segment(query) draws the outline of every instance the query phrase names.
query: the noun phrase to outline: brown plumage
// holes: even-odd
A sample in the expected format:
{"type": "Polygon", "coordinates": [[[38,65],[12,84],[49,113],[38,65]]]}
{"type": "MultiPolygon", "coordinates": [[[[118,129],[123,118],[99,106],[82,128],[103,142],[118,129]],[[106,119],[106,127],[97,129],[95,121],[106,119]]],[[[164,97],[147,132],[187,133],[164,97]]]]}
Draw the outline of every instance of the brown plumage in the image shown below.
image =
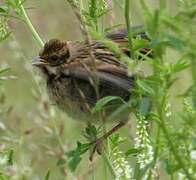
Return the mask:
{"type": "MultiPolygon", "coordinates": [[[[96,104],[97,100],[107,96],[119,96],[126,101],[128,101],[132,93],[135,84],[133,75],[128,75],[128,68],[120,61],[118,56],[114,52],[98,41],[92,41],[90,45],[94,58],[94,63],[89,54],[89,45],[85,42],[80,43],[58,40],[51,40],[46,43],[43,49],[35,60],[34,65],[38,66],[42,72],[45,78],[49,95],[52,100],[65,112],[74,119],[82,120],[93,122],[98,121],[97,115],[92,115],[91,108],[96,104]],[[95,79],[98,79],[98,81],[95,89],[95,79]],[[96,71],[92,70],[94,66],[96,71]]],[[[127,45],[128,43],[126,39],[126,31],[120,31],[106,36],[106,37],[119,44],[119,48],[127,55],[130,56],[130,53],[128,49],[120,45],[127,45]]],[[[128,118],[128,112],[122,112],[117,118],[120,124],[106,134],[95,143],[100,142],[109,135],[122,126],[123,126],[128,118]]],[[[149,40],[145,33],[136,34],[144,39],[149,40]]],[[[106,117],[115,110],[115,109],[106,112],[106,117]]],[[[149,50],[146,51],[142,50],[148,48],[144,48],[140,51],[146,54],[149,50]]],[[[118,101],[114,101],[109,104],[115,104],[119,103],[118,101]]]]}

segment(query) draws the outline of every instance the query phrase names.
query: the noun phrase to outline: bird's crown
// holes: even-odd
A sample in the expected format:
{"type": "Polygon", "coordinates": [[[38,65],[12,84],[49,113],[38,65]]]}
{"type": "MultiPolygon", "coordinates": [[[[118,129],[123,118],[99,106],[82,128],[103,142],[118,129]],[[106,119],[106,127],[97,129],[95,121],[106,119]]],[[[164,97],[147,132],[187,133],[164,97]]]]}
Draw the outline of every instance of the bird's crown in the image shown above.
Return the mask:
{"type": "Polygon", "coordinates": [[[66,41],[54,39],[52,39],[45,43],[43,50],[39,53],[39,59],[46,64],[55,65],[57,65],[61,63],[66,62],[69,57],[69,49],[68,49],[66,41]]]}

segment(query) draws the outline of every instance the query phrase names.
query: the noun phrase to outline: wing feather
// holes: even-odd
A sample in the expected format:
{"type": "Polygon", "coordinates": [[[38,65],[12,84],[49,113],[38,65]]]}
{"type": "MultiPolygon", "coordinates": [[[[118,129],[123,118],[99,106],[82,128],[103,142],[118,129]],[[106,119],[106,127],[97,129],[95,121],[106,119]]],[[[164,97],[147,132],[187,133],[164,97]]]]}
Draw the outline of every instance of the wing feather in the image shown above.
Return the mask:
{"type": "Polygon", "coordinates": [[[65,69],[63,73],[65,74],[63,75],[69,76],[75,78],[79,80],[85,81],[92,84],[93,80],[94,80],[97,78],[99,82],[99,86],[106,87],[113,89],[117,88],[127,93],[130,93],[134,86],[134,80],[133,76],[130,76],[126,74],[126,73],[122,71],[118,71],[116,68],[114,72],[114,68],[105,70],[104,69],[100,70],[100,69],[95,72],[84,70],[86,69],[79,68],[75,69],[71,68],[72,69],[68,68],[70,69],[65,69]]]}
{"type": "MultiPolygon", "coordinates": [[[[106,38],[110,39],[115,42],[123,46],[119,48],[127,55],[130,56],[131,53],[130,53],[129,49],[124,46],[128,46],[129,42],[128,44],[127,35],[127,30],[123,28],[121,29],[119,29],[116,31],[106,35],[106,38]]],[[[133,34],[133,38],[135,38],[139,37],[145,40],[150,41],[150,39],[145,32],[143,32],[141,27],[140,26],[138,27],[134,27],[132,28],[133,34]]],[[[152,57],[153,54],[152,53],[150,49],[151,48],[145,47],[144,47],[140,49],[140,52],[143,54],[148,54],[149,57],[152,57]]]]}

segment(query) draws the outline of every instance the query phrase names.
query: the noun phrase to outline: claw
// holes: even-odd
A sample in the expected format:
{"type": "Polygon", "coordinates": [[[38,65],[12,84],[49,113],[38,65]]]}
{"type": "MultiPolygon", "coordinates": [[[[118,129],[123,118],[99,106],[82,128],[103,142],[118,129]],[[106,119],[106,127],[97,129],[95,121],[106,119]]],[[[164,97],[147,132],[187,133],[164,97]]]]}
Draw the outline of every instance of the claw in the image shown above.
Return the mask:
{"type": "Polygon", "coordinates": [[[101,155],[102,143],[103,139],[99,138],[101,139],[97,139],[96,141],[92,142],[93,146],[93,149],[89,157],[89,160],[92,161],[93,159],[94,153],[96,152],[100,155],[101,155]]]}

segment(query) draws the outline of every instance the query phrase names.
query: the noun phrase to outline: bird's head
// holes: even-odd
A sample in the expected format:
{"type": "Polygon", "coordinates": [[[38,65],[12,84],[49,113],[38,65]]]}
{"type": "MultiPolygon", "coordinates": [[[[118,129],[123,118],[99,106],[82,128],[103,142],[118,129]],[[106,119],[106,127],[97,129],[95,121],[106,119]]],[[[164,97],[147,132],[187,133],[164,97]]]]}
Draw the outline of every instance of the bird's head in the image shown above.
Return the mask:
{"type": "Polygon", "coordinates": [[[66,63],[69,58],[69,51],[67,45],[68,44],[64,41],[55,39],[52,39],[45,43],[43,50],[39,53],[39,56],[35,57],[32,64],[36,66],[43,66],[47,65],[52,66],[57,66],[61,64],[62,63],[66,63]]]}
{"type": "Polygon", "coordinates": [[[43,50],[39,53],[39,56],[35,57],[32,63],[35,66],[39,67],[44,70],[47,71],[48,74],[55,74],[55,72],[57,68],[60,64],[65,63],[67,62],[70,56],[68,47],[66,41],[59,40],[55,39],[52,39],[45,43],[43,50]]]}

